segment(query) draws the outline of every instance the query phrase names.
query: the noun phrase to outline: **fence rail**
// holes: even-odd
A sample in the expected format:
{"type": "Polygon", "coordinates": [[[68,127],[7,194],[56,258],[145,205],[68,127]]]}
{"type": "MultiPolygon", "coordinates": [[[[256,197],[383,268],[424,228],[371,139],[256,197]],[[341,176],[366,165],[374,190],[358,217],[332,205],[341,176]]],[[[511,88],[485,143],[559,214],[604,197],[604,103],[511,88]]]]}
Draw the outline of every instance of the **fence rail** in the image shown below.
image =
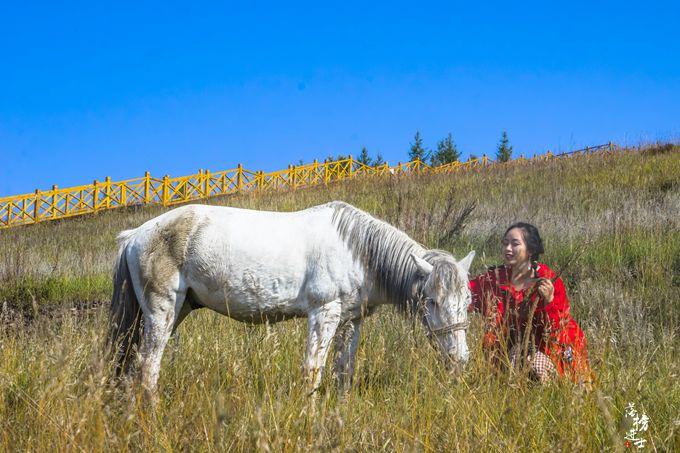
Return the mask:
{"type": "MultiPolygon", "coordinates": [[[[455,162],[433,167],[417,159],[413,161],[390,166],[386,163],[375,166],[366,165],[350,157],[343,160],[294,166],[290,166],[286,169],[267,173],[245,169],[239,164],[235,169],[213,172],[201,170],[196,174],[171,178],[167,175],[162,178],[152,177],[148,171],[143,177],[112,182],[108,176],[103,182],[95,180],[92,184],[59,189],[56,185],[50,190],[0,198],[0,229],[52,220],[60,219],[127,206],[144,205],[161,205],[166,206],[223,195],[245,192],[268,192],[284,190],[292,190],[365,176],[399,175],[421,172],[436,173],[447,173],[499,165],[485,156],[463,162],[455,162]]],[[[559,154],[545,153],[528,159],[521,157],[511,162],[520,164],[595,152],[613,152],[619,148],[610,143],[559,154]]]]}

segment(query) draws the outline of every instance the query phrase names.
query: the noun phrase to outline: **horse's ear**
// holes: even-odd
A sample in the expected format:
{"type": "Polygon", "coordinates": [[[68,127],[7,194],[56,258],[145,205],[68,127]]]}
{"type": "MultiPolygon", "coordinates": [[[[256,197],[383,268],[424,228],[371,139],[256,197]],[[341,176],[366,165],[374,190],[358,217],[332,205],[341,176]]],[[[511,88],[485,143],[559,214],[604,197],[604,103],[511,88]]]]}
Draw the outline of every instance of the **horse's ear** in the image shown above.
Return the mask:
{"type": "Polygon", "coordinates": [[[433,267],[430,263],[423,259],[418,257],[412,252],[411,257],[418,270],[418,273],[423,276],[427,276],[433,271],[433,267]]]}
{"type": "Polygon", "coordinates": [[[473,250],[464,258],[458,263],[466,272],[469,272],[470,267],[473,260],[475,256],[475,251],[473,250]]]}

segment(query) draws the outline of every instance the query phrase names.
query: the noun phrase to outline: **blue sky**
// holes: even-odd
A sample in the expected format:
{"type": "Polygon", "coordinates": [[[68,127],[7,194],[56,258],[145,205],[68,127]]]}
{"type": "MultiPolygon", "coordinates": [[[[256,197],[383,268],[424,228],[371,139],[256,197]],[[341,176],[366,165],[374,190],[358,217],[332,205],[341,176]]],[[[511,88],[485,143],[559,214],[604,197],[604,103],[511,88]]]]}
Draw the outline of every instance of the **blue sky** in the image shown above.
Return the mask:
{"type": "Polygon", "coordinates": [[[109,176],[119,179],[141,176],[146,169],[159,176],[189,174],[200,168],[231,169],[239,162],[249,169],[275,170],[297,162],[339,154],[358,154],[362,146],[393,163],[405,159],[415,131],[419,130],[429,148],[450,132],[463,154],[492,154],[504,128],[517,152],[528,155],[548,149],[560,151],[614,140],[623,144],[680,138],[680,7],[677,2],[478,2],[414,2],[270,3],[80,2],[48,3],[3,1],[0,12],[0,196],[86,183],[109,176]]]}

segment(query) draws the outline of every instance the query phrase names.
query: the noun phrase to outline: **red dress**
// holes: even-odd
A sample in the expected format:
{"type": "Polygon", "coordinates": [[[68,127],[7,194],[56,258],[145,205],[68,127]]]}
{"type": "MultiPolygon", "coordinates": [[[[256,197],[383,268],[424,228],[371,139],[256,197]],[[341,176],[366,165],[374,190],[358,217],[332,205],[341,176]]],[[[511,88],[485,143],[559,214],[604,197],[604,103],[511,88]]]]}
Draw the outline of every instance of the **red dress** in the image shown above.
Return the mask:
{"type": "Polygon", "coordinates": [[[585,335],[570,313],[570,304],[562,281],[546,264],[539,264],[537,271],[539,277],[553,279],[554,293],[552,302],[545,305],[533,286],[518,292],[510,282],[511,269],[505,266],[493,267],[483,274],[471,280],[472,301],[468,310],[481,312],[486,319],[486,332],[483,345],[488,352],[499,351],[504,346],[508,352],[513,347],[523,347],[521,339],[524,335],[533,304],[536,304],[530,331],[529,354],[532,350],[541,352],[550,357],[560,375],[567,375],[576,381],[584,379],[589,375],[585,335]]]}

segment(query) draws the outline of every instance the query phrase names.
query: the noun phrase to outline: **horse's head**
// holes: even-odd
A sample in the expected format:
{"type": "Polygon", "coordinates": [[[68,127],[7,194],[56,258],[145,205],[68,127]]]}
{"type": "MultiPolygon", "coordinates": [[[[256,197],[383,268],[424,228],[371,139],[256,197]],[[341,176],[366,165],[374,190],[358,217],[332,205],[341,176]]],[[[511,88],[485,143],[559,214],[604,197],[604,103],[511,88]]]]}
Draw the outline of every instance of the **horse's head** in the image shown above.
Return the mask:
{"type": "Polygon", "coordinates": [[[428,251],[423,259],[411,254],[418,271],[420,282],[420,288],[418,313],[422,320],[432,342],[440,351],[443,355],[447,364],[453,368],[459,368],[467,362],[469,354],[466,339],[466,333],[468,325],[467,309],[470,302],[470,294],[468,276],[470,266],[475,254],[473,250],[464,259],[458,262],[450,254],[440,251],[428,251]]]}

